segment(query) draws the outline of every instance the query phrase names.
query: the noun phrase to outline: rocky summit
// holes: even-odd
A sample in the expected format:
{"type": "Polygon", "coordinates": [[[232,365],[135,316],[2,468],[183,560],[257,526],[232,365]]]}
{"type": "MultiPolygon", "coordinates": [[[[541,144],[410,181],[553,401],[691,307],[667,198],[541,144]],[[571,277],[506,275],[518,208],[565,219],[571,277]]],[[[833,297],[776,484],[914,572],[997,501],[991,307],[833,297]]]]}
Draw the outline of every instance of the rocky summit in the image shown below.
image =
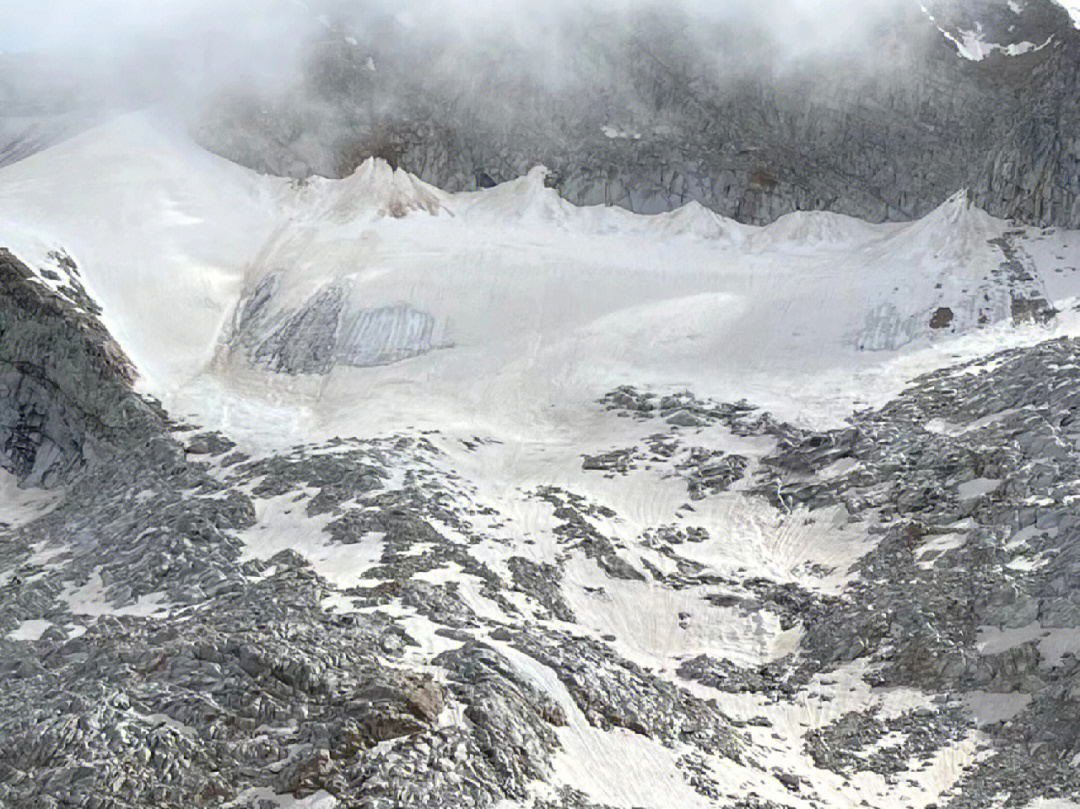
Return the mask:
{"type": "Polygon", "coordinates": [[[101,38],[77,71],[66,64],[86,45],[53,26],[0,56],[0,808],[29,809],[1080,809],[1080,174],[1077,137],[1080,36],[1069,6],[1043,0],[654,4],[386,5],[309,2],[194,8],[163,2],[152,25],[130,9],[82,18],[101,38]]]}

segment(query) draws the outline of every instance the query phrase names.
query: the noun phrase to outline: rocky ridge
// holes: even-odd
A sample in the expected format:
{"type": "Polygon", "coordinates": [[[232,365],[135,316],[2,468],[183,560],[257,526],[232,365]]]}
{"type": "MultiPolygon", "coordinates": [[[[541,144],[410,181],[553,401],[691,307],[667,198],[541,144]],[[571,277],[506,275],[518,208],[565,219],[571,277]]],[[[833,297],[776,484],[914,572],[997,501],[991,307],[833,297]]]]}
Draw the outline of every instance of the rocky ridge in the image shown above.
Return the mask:
{"type": "Polygon", "coordinates": [[[96,455],[124,446],[158,427],[161,417],[129,394],[136,370],[95,316],[100,312],[80,281],[78,267],[65,253],[49,254],[54,268],[35,273],[7,250],[0,250],[0,402],[0,443],[3,447],[0,464],[23,484],[52,486],[66,481],[96,455]]]}

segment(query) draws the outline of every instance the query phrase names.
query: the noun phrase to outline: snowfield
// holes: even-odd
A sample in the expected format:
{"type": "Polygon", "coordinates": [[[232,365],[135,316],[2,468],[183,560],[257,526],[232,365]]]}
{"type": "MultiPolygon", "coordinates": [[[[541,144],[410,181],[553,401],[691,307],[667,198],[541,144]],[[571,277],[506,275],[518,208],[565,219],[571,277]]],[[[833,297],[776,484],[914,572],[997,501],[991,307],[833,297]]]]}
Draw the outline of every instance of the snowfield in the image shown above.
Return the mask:
{"type": "MultiPolygon", "coordinates": [[[[694,203],[663,216],[635,215],[614,207],[574,208],[544,184],[544,169],[488,190],[450,195],[372,160],[347,179],[297,182],[256,175],[199,149],[150,113],[128,115],[0,171],[0,230],[13,251],[32,264],[59,246],[83,268],[85,283],[104,309],[103,320],[138,365],[144,390],[198,423],[242,433],[257,430],[249,409],[264,406],[268,418],[284,417],[273,436],[283,445],[304,437],[460,424],[547,438],[586,402],[623,383],[752,401],[798,423],[838,424],[852,408],[883,401],[919,372],[1006,345],[1030,343],[1075,328],[1070,316],[1052,328],[1008,326],[1010,282],[995,276],[1003,256],[989,241],[1015,231],[1034,276],[1033,291],[1055,302],[1080,295],[1076,234],[1013,227],[972,208],[961,192],[924,219],[908,224],[872,225],[830,213],[800,212],[758,229],[724,219],[694,203]],[[275,280],[270,307],[287,314],[329,287],[343,292],[347,310],[368,313],[401,306],[429,316],[437,337],[396,337],[402,347],[417,341],[414,358],[362,367],[341,362],[320,375],[265,373],[233,339],[239,304],[269,277],[275,280]],[[942,306],[952,311],[948,325],[934,330],[928,323],[942,306]]],[[[387,340],[375,322],[367,340],[387,340]]]]}
{"type": "MultiPolygon", "coordinates": [[[[561,199],[542,169],[488,190],[450,195],[372,159],[348,179],[298,182],[257,175],[200,150],[151,111],[113,121],[0,170],[0,243],[37,269],[60,248],[73,258],[104,322],[139,368],[141,392],[157,397],[175,417],[227,434],[256,460],[293,445],[430,432],[431,457],[395,456],[391,492],[408,476],[434,476],[466,514],[473,541],[448,522],[439,531],[500,576],[508,577],[511,556],[545,564],[561,553],[553,536],[561,518],[543,491],[578,492],[595,508],[584,521],[617,544],[619,558],[639,570],[676,571],[676,562],[642,539],[662,524],[707,531],[708,540],[679,546],[679,554],[716,579],[679,590],[652,579],[619,578],[584,553],[566,555],[560,589],[578,634],[607,642],[621,657],[674,682],[679,664],[702,654],[757,669],[798,649],[805,627],[736,606],[748,593],[723,583],[759,576],[834,598],[843,592],[853,564],[878,541],[842,507],[788,510],[750,495],[741,481],[687,509],[687,488],[672,461],[649,459],[620,476],[584,468],[581,457],[648,443],[663,424],[618,417],[595,403],[621,385],[729,402],[745,400],[792,424],[817,429],[840,426],[854,410],[882,405],[921,373],[1080,331],[1080,233],[1033,229],[994,219],[971,205],[962,191],[916,223],[870,224],[830,213],[799,211],[760,229],[738,224],[693,203],[670,214],[643,217],[613,207],[577,208],[561,199]],[[1056,318],[1028,317],[1016,301],[1052,304],[1056,318]]],[[[732,796],[755,794],[789,807],[929,806],[985,754],[985,739],[976,729],[891,780],[867,771],[850,778],[817,767],[803,745],[808,735],[849,711],[874,709],[887,718],[934,706],[927,695],[901,688],[869,688],[853,663],[784,704],[759,694],[733,694],[681,683],[740,721],[765,715],[770,725],[747,729],[759,767],[719,758],[708,766],[732,796]],[[799,794],[781,785],[770,769],[793,773],[813,788],[799,794]]],[[[490,625],[478,633],[567,715],[551,784],[536,784],[537,796],[564,784],[612,807],[713,806],[682,779],[676,762],[684,752],[623,728],[605,731],[591,725],[553,670],[500,640],[495,627],[521,621],[458,564],[415,575],[428,585],[456,581],[462,599],[490,625]]],[[[334,544],[324,531],[333,514],[308,515],[294,492],[258,500],[253,526],[241,532],[245,560],[268,560],[285,549],[301,554],[334,592],[324,604],[343,614],[383,553],[385,535],[373,530],[355,544],[334,544]]],[[[169,611],[161,593],[144,594],[127,607],[109,606],[99,571],[62,594],[73,614],[150,616],[169,611]]],[[[687,422],[677,435],[703,450],[744,456],[752,467],[776,447],[772,438],[687,422]]],[[[373,608],[401,620],[417,638],[416,665],[462,645],[410,606],[392,602],[373,608]]],[[[1037,639],[1057,658],[1080,647],[1076,632],[1042,633],[1037,623],[1030,633],[987,627],[979,643],[1004,650],[1037,639]]],[[[16,489],[0,473],[0,521],[16,524],[51,506],[53,500],[16,489]]],[[[1007,720],[1027,703],[972,691],[968,708],[981,724],[1007,720]]],[[[257,789],[236,800],[329,809],[336,800],[322,791],[297,801],[257,789]]],[[[980,478],[961,484],[961,500],[987,496],[1000,481],[980,478]]],[[[8,636],[35,641],[48,626],[30,619],[8,636]]],[[[522,595],[506,597],[547,627],[572,623],[540,616],[522,595]]],[[[941,534],[922,548],[936,554],[957,546],[956,534],[941,534]]],[[[854,462],[838,461],[820,479],[850,475],[854,462]]],[[[928,422],[927,432],[973,429],[928,422]]],[[[1031,809],[1078,806],[1047,799],[1031,809]]]]}

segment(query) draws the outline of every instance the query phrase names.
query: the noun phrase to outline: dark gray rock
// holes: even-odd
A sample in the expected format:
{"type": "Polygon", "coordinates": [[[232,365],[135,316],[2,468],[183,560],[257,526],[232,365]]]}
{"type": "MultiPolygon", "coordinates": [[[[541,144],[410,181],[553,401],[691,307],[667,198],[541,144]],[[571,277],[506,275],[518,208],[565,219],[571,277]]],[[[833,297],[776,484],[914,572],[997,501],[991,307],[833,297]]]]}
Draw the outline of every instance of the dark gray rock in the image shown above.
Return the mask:
{"type": "MultiPolygon", "coordinates": [[[[95,309],[89,310],[37,282],[33,271],[6,250],[0,249],[0,466],[14,473],[22,484],[53,486],[63,482],[114,446],[129,446],[145,439],[162,424],[160,415],[131,391],[136,370],[97,319],[95,309]]],[[[68,273],[74,273],[73,261],[58,255],[68,273]]]]}
{"type": "MultiPolygon", "coordinates": [[[[450,40],[425,40],[390,20],[356,22],[353,48],[319,38],[302,81],[270,98],[228,96],[210,107],[196,131],[208,147],[259,170],[296,177],[348,175],[365,157],[378,156],[448,191],[468,190],[520,176],[537,164],[547,165],[558,193],[576,204],[613,204],[644,213],[666,211],[692,201],[740,221],[762,225],[795,210],[829,210],[875,221],[908,219],[924,215],[961,189],[970,188],[974,203],[997,216],[1040,225],[1080,225],[1077,65],[1080,61],[1080,38],[1064,9],[1049,0],[1028,0],[1019,15],[997,0],[937,0],[930,4],[936,24],[914,3],[891,3],[888,16],[845,39],[844,46],[792,58],[790,43],[778,42],[765,14],[702,16],[644,7],[615,16],[602,8],[584,9],[562,28],[556,49],[577,56],[552,67],[560,80],[544,82],[531,68],[530,56],[517,59],[497,40],[460,54],[450,40]],[[1049,44],[1040,50],[1012,57],[996,53],[977,63],[964,59],[937,26],[962,39],[961,31],[981,30],[987,42],[1049,44]],[[460,71],[416,71],[415,64],[439,64],[453,57],[460,71]],[[476,93],[473,76],[485,76],[485,92],[476,93]]],[[[337,16],[348,31],[349,14],[337,16]]]]}
{"type": "Polygon", "coordinates": [[[434,316],[405,304],[368,308],[357,305],[347,285],[335,283],[319,289],[297,309],[285,309],[278,304],[277,297],[280,281],[274,274],[263,279],[238,305],[231,333],[227,339],[228,350],[237,351],[252,365],[287,374],[326,374],[336,365],[365,367],[388,364],[419,356],[450,344],[440,336],[434,316]]]}

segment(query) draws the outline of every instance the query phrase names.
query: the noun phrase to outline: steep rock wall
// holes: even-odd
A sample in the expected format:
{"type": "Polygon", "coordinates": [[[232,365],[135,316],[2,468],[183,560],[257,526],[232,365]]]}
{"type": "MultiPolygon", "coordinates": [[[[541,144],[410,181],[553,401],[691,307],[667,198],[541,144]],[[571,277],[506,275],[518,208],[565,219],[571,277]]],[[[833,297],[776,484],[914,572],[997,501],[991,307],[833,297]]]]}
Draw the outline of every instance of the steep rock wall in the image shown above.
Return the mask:
{"type": "Polygon", "coordinates": [[[76,471],[117,448],[145,439],[162,428],[161,418],[131,390],[136,370],[93,313],[40,283],[33,271],[7,250],[0,248],[0,467],[12,472],[23,485],[50,487],[67,481],[76,471]]]}

